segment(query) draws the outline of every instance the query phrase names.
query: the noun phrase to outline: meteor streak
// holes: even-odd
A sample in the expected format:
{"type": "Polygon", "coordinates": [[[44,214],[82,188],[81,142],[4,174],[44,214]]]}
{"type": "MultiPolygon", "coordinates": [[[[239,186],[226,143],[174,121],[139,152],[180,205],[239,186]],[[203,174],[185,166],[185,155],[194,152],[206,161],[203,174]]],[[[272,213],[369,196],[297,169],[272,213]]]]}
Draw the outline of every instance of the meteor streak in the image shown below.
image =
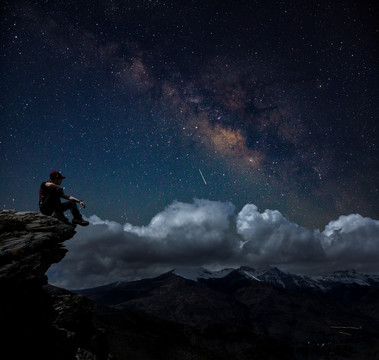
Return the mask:
{"type": "Polygon", "coordinates": [[[200,174],[205,184],[206,186],[207,184],[207,183],[200,169],[199,170],[200,174]]]}

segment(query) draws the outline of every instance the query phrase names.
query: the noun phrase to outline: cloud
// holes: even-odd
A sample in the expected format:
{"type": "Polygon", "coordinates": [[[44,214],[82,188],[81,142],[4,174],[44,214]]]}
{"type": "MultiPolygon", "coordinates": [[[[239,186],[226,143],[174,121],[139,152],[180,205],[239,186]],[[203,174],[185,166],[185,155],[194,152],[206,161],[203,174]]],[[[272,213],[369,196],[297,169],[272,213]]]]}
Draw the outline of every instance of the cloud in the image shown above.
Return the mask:
{"type": "Polygon", "coordinates": [[[230,203],[195,199],[192,204],[175,202],[153,217],[149,225],[140,227],[129,224],[122,225],[116,222],[101,219],[95,215],[89,218],[91,225],[86,229],[79,228],[77,234],[73,240],[67,242],[68,254],[64,260],[53,268],[49,273],[50,282],[64,287],[73,288],[92,286],[121,279],[128,279],[154,275],[181,265],[195,266],[222,261],[230,257],[235,247],[235,242],[241,241],[230,235],[230,218],[234,213],[234,205],[230,203]]]}
{"type": "Polygon", "coordinates": [[[129,233],[133,233],[141,237],[148,237],[152,239],[166,239],[166,241],[172,241],[173,237],[176,240],[179,234],[183,242],[194,242],[199,245],[211,241],[217,241],[229,227],[228,217],[234,213],[234,206],[230,203],[225,203],[213,201],[195,199],[193,204],[184,203],[176,201],[162,212],[154,216],[149,225],[140,227],[127,224],[124,226],[124,230],[129,233]]]}
{"type": "Polygon", "coordinates": [[[265,263],[270,262],[282,264],[294,262],[317,261],[321,261],[324,257],[324,252],[320,242],[320,232],[317,230],[312,231],[289,221],[278,210],[266,210],[262,213],[259,212],[257,207],[252,204],[247,204],[237,216],[237,232],[242,235],[245,242],[243,246],[244,252],[246,257],[257,263],[265,263]]]}
{"type": "Polygon", "coordinates": [[[50,283],[67,288],[80,288],[96,286],[118,280],[130,280],[158,275],[175,267],[202,266],[216,268],[245,265],[253,267],[273,265],[302,272],[319,272],[355,268],[362,271],[379,272],[377,261],[379,254],[379,221],[353,214],[331,221],[322,232],[305,228],[293,223],[276,210],[266,210],[261,213],[255,205],[247,204],[236,216],[234,204],[227,202],[194,199],[193,203],[175,202],[153,217],[147,226],[137,226],[127,223],[123,225],[116,222],[101,219],[95,215],[89,218],[91,225],[86,228],[79,228],[76,237],[66,243],[69,252],[64,260],[50,269],[48,274],[50,283]]]}
{"type": "Polygon", "coordinates": [[[340,258],[347,262],[350,261],[357,267],[369,266],[371,264],[375,265],[379,258],[379,221],[356,214],[351,214],[347,216],[340,216],[338,220],[332,221],[326,226],[323,232],[322,244],[325,250],[327,256],[330,261],[338,263],[340,258]]]}

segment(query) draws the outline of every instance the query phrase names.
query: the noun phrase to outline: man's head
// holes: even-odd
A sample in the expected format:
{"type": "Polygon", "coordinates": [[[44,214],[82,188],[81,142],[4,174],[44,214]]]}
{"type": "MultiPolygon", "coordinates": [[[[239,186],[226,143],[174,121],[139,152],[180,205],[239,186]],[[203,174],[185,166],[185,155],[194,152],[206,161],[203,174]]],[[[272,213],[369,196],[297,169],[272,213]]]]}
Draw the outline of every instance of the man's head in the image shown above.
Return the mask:
{"type": "Polygon", "coordinates": [[[59,172],[55,170],[50,173],[50,178],[52,182],[58,185],[60,185],[61,184],[63,179],[65,179],[65,176],[64,176],[59,172]]]}

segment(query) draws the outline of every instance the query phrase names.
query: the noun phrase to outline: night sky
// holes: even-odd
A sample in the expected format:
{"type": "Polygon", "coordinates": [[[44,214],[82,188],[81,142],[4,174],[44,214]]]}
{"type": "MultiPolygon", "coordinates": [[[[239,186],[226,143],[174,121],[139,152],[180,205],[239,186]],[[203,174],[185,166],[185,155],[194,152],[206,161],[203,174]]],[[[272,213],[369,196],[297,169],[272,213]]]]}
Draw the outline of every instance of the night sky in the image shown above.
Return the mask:
{"type": "Polygon", "coordinates": [[[67,177],[64,181],[65,192],[85,201],[87,206],[83,214],[134,226],[148,225],[153,217],[174,203],[193,204],[194,198],[233,204],[235,215],[247,204],[255,204],[261,213],[266,209],[277,210],[290,222],[309,229],[324,229],[327,224],[343,215],[355,214],[374,219],[379,219],[378,142],[378,28],[375,1],[187,1],[101,0],[94,3],[86,1],[4,1],[1,9],[0,150],[0,208],[38,211],[38,191],[40,183],[47,179],[51,170],[59,170],[67,177]]]}

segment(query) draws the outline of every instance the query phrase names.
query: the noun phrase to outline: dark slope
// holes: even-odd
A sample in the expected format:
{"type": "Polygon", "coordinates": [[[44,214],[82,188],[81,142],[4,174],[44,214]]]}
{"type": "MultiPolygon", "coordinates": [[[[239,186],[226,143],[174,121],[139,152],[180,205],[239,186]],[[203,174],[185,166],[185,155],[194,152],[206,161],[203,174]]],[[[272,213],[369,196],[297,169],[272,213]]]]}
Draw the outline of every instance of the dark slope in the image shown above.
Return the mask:
{"type": "MultiPolygon", "coordinates": [[[[301,359],[305,356],[311,359],[332,354],[336,359],[345,357],[347,352],[351,358],[360,358],[362,354],[374,356],[379,328],[379,320],[371,318],[370,314],[340,302],[324,293],[293,291],[277,287],[248,278],[236,269],[223,278],[205,279],[198,282],[181,278],[171,272],[152,279],[114,284],[113,286],[99,290],[93,289],[87,291],[87,296],[94,300],[119,309],[133,309],[198,329],[203,329],[207,334],[212,328],[211,335],[218,334],[217,341],[222,344],[222,337],[229,340],[232,333],[235,339],[234,350],[240,345],[242,350],[249,336],[255,339],[265,339],[269,342],[280,344],[288,350],[283,353],[301,359]]],[[[365,307],[375,311],[374,304],[378,302],[374,294],[368,298],[365,307]]]]}

